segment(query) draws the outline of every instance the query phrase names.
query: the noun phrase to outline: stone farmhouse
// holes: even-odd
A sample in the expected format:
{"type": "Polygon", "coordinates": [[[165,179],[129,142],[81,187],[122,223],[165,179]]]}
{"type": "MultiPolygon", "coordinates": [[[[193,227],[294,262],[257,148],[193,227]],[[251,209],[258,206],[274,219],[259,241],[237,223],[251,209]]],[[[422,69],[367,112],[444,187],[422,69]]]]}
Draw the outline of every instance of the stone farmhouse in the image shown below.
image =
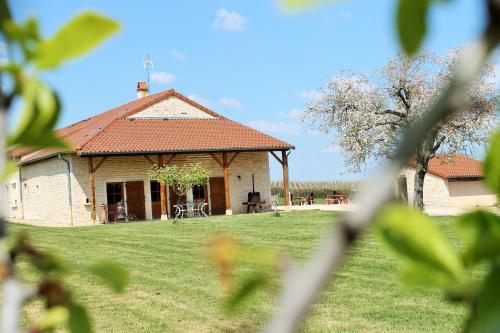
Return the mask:
{"type": "MultiPolygon", "coordinates": [[[[483,174],[481,162],[466,156],[458,154],[454,155],[446,155],[442,154],[430,160],[424,183],[424,204],[425,208],[469,208],[477,206],[492,206],[496,204],[497,198],[495,194],[482,182],[483,174]]],[[[414,185],[413,181],[415,173],[415,160],[409,162],[408,168],[404,171],[399,179],[399,196],[411,204],[413,200],[414,185]]]]}
{"type": "Polygon", "coordinates": [[[90,225],[104,222],[116,210],[118,202],[123,202],[128,215],[133,214],[140,220],[173,217],[174,194],[172,190],[148,179],[147,172],[153,164],[182,166],[187,163],[200,162],[209,172],[208,184],[204,187],[194,188],[188,198],[207,202],[209,214],[229,214],[247,211],[242,202],[247,201],[248,192],[252,191],[252,177],[256,191],[260,192],[261,200],[270,203],[269,155],[275,158],[282,164],[286,197],[288,201],[288,153],[294,146],[229,119],[209,109],[171,89],[150,96],[146,82],[139,82],[137,86],[138,98],[130,102],[58,130],[57,134],[68,142],[72,149],[66,151],[50,149],[35,150],[27,148],[16,149],[11,153],[18,165],[18,171],[6,185],[6,211],[9,219],[39,225],[76,226],[90,225]],[[103,209],[105,204],[108,209],[108,213],[103,209]]]}

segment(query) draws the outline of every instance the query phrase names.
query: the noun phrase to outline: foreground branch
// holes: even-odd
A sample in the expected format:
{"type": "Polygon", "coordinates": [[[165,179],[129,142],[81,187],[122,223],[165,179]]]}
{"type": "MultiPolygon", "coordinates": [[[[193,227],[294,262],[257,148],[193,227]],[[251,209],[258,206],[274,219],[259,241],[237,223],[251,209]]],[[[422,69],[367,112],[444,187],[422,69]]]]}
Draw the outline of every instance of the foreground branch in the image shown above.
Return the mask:
{"type": "Polygon", "coordinates": [[[339,267],[348,249],[359,236],[362,231],[372,222],[384,205],[393,199],[394,185],[402,169],[428,134],[432,130],[448,116],[460,108],[461,104],[466,103],[466,87],[480,72],[482,68],[486,63],[492,51],[499,42],[499,30],[500,5],[498,0],[488,1],[490,12],[490,22],[481,41],[472,47],[464,56],[451,81],[435,104],[424,114],[421,120],[408,130],[394,158],[388,166],[369,184],[367,189],[359,198],[359,210],[346,214],[328,233],[323,243],[310,260],[301,268],[293,268],[287,273],[277,308],[264,331],[276,333],[297,332],[311,306],[321,292],[332,279],[332,275],[339,267]]]}

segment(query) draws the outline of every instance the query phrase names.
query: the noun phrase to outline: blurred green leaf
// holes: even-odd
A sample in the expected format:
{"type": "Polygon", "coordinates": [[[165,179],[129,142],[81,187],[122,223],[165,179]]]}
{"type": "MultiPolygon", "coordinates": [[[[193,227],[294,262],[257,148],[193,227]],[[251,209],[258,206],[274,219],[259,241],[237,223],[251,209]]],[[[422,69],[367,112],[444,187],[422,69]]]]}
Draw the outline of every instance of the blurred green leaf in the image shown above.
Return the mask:
{"type": "Polygon", "coordinates": [[[400,0],[397,9],[397,28],[400,42],[405,52],[410,55],[415,54],[421,46],[427,31],[427,18],[431,0],[400,0]]]}
{"type": "Polygon", "coordinates": [[[471,316],[467,332],[494,333],[500,332],[500,265],[497,261],[492,267],[483,284],[476,301],[476,306],[475,313],[471,316]]]}
{"type": "Polygon", "coordinates": [[[58,272],[62,273],[66,270],[62,262],[59,258],[54,255],[46,252],[43,256],[31,256],[30,259],[33,265],[39,270],[46,273],[53,272],[58,272]]]}
{"type": "Polygon", "coordinates": [[[235,285],[234,290],[230,293],[225,305],[227,310],[230,311],[234,310],[234,309],[251,295],[259,289],[267,285],[270,279],[270,275],[262,272],[253,272],[248,274],[235,285]]]}
{"type": "Polygon", "coordinates": [[[490,145],[486,156],[484,164],[485,182],[498,194],[500,194],[500,131],[497,130],[490,141],[490,145]]]}
{"type": "Polygon", "coordinates": [[[55,136],[53,129],[59,117],[60,111],[60,103],[57,95],[47,86],[43,83],[35,79],[27,79],[22,86],[22,92],[24,103],[24,109],[19,123],[14,131],[8,138],[8,143],[9,147],[18,145],[41,148],[49,147],[68,148],[63,140],[55,136]]]}
{"type": "Polygon", "coordinates": [[[6,182],[10,177],[17,169],[18,168],[17,163],[10,159],[6,160],[6,163],[0,177],[0,181],[2,182],[6,182]]]}
{"type": "Polygon", "coordinates": [[[34,326],[41,331],[53,329],[64,324],[68,321],[70,314],[69,310],[65,307],[61,306],[55,306],[46,310],[43,314],[39,322],[34,326]]]}
{"type": "Polygon", "coordinates": [[[37,65],[40,69],[46,69],[58,67],[64,62],[68,60],[79,56],[91,50],[110,36],[119,30],[119,23],[102,15],[92,12],[85,12],[78,15],[65,25],[51,38],[41,42],[36,61],[37,65]]]}
{"type": "Polygon", "coordinates": [[[397,254],[409,263],[420,266],[426,266],[430,269],[438,270],[450,275],[457,282],[461,282],[463,271],[463,267],[456,251],[437,227],[432,222],[428,216],[421,212],[399,204],[392,204],[385,207],[376,219],[377,227],[385,244],[397,254]]]}
{"type": "Polygon", "coordinates": [[[426,265],[409,264],[402,269],[400,274],[401,276],[401,281],[406,284],[411,285],[427,287],[434,287],[443,288],[448,287],[455,282],[450,275],[446,273],[441,270],[437,270],[426,265]]]}
{"type": "Polygon", "coordinates": [[[102,261],[97,263],[96,263],[89,267],[89,271],[102,279],[116,292],[123,292],[127,285],[129,281],[129,274],[127,268],[121,264],[111,261],[102,261]]]}
{"type": "Polygon", "coordinates": [[[500,217],[492,213],[482,210],[478,210],[460,215],[456,221],[457,227],[463,236],[466,246],[463,254],[464,262],[468,264],[473,264],[485,259],[494,259],[500,255],[500,217]]]}
{"type": "Polygon", "coordinates": [[[92,333],[92,326],[88,315],[84,307],[79,305],[73,304],[69,308],[69,319],[68,324],[69,328],[72,333],[92,333]]]}
{"type": "Polygon", "coordinates": [[[7,0],[0,0],[0,31],[4,31],[4,23],[9,20],[11,19],[11,14],[10,9],[7,3],[7,0]]]}

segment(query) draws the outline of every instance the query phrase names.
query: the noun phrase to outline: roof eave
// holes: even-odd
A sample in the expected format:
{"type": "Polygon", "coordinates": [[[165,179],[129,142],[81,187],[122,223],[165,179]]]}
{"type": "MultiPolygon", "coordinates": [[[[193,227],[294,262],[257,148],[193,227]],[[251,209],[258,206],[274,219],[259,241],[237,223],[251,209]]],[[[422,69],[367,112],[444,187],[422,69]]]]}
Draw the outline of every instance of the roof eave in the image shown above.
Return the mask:
{"type": "Polygon", "coordinates": [[[149,150],[119,151],[111,151],[91,152],[81,151],[77,153],[80,156],[87,156],[118,155],[132,155],[155,154],[178,154],[201,153],[231,152],[246,152],[269,151],[290,150],[295,149],[295,146],[275,146],[273,147],[260,147],[238,148],[227,148],[219,149],[221,148],[201,149],[179,150],[149,150]]]}

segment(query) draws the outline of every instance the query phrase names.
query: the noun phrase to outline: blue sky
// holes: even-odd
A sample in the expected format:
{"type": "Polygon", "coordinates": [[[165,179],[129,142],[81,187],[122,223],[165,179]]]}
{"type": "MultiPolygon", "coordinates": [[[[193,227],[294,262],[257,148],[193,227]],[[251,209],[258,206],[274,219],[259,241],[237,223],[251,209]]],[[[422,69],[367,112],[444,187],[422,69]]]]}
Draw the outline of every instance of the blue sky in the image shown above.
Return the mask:
{"type": "MultiPolygon", "coordinates": [[[[313,91],[323,85],[341,69],[368,71],[376,70],[398,51],[393,19],[396,0],[362,0],[342,1],[334,5],[320,6],[295,14],[284,11],[275,0],[205,1],[91,1],[25,0],[10,1],[16,16],[21,19],[32,13],[39,18],[43,34],[50,35],[62,24],[78,12],[85,9],[96,10],[121,21],[122,31],[94,52],[49,74],[45,77],[59,92],[63,100],[64,113],[60,121],[61,127],[134,99],[136,81],[146,79],[142,61],[147,53],[154,58],[152,93],[173,88],[224,115],[294,144],[297,148],[290,155],[290,179],[350,179],[365,178],[373,173],[373,166],[359,174],[351,174],[345,171],[341,152],[329,147],[330,138],[310,130],[308,126],[296,119],[297,111],[302,109],[313,91]]],[[[426,41],[426,46],[441,53],[477,38],[482,28],[484,9],[479,0],[456,0],[451,4],[440,4],[431,13],[430,29],[432,33],[426,41]]],[[[271,178],[281,179],[280,165],[272,159],[271,164],[271,178]]]]}

